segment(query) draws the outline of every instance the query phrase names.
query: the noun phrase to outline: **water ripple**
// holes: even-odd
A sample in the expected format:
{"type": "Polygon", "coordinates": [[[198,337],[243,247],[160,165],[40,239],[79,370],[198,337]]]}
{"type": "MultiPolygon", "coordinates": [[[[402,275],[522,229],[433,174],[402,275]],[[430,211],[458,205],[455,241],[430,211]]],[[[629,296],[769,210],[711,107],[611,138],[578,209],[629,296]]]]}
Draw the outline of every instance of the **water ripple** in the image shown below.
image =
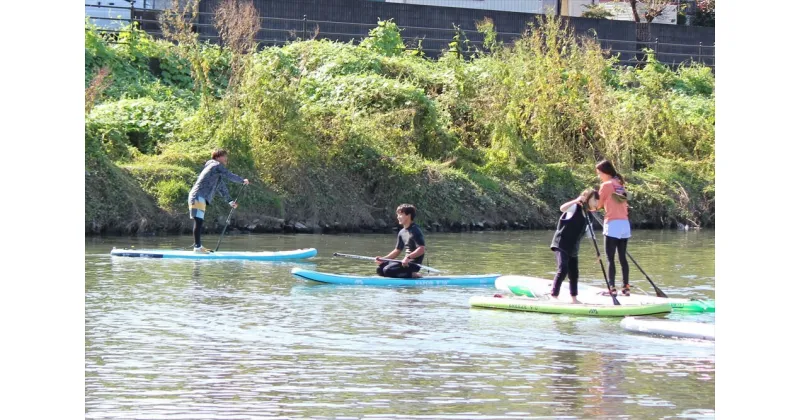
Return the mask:
{"type": "MultiPolygon", "coordinates": [[[[492,288],[397,289],[316,285],[293,278],[288,272],[295,263],[206,262],[111,259],[106,252],[119,243],[86,239],[85,405],[87,419],[419,418],[456,419],[579,418],[626,416],[634,418],[705,418],[714,416],[715,347],[713,343],[624,333],[618,320],[510,312],[470,308],[467,301],[474,295],[495,293],[492,288]]],[[[499,233],[474,235],[436,235],[434,263],[453,272],[500,272],[543,276],[552,271],[553,260],[547,233],[499,233]]],[[[655,232],[630,250],[662,289],[675,296],[714,298],[713,235],[677,238],[655,232]]],[[[245,249],[287,249],[315,246],[320,256],[304,266],[325,271],[370,273],[371,265],[325,256],[350,250],[367,256],[394,244],[391,236],[301,236],[239,236],[230,244],[245,249]]],[[[671,314],[667,318],[714,323],[714,314],[671,314]]],[[[147,238],[135,246],[168,247],[172,238],[147,238]]],[[[581,271],[587,283],[598,282],[593,265],[582,260],[581,271]]]]}

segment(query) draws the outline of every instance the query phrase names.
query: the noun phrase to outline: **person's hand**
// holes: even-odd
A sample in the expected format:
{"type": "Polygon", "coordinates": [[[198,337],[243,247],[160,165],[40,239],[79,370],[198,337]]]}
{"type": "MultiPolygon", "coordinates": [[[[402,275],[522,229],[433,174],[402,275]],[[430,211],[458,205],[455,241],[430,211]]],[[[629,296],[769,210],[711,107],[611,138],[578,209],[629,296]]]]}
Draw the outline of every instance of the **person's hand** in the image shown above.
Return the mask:
{"type": "Polygon", "coordinates": [[[383,257],[377,256],[376,255],[375,260],[376,265],[379,265],[383,262],[379,259],[383,257]]]}
{"type": "Polygon", "coordinates": [[[577,198],[577,202],[582,203],[586,202],[585,201],[585,197],[582,195],[581,195],[577,198]]]}
{"type": "Polygon", "coordinates": [[[238,203],[236,201],[232,201],[228,204],[230,204],[232,208],[236,209],[238,207],[238,203]]]}
{"type": "Polygon", "coordinates": [[[409,257],[407,256],[402,260],[401,264],[405,267],[407,267],[410,261],[409,257]]]}
{"type": "Polygon", "coordinates": [[[244,185],[248,185],[249,184],[249,180],[248,179],[244,179],[243,183],[244,185]]]}

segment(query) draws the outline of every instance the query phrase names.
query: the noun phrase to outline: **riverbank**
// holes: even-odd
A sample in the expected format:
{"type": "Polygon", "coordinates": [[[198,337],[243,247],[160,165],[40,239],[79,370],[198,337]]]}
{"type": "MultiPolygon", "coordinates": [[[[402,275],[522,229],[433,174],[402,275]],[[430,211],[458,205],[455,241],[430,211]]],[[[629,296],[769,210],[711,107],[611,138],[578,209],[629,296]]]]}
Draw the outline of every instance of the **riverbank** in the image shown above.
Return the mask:
{"type": "MultiPolygon", "coordinates": [[[[714,225],[714,76],[707,67],[691,66],[673,71],[652,59],[643,69],[620,68],[592,40],[578,39],[555,20],[544,22],[513,45],[491,45],[492,25],[484,26],[486,49],[465,48],[434,61],[399,48],[396,26],[386,21],[374,29],[369,42],[344,44],[320,40],[306,40],[245,54],[190,40],[174,45],[132,30],[123,43],[110,44],[91,27],[86,31],[85,234],[187,233],[192,229],[186,202],[190,186],[216,146],[230,150],[230,170],[251,180],[233,217],[233,229],[258,233],[298,232],[305,233],[387,232],[395,226],[394,209],[403,202],[418,206],[418,222],[435,232],[492,229],[551,229],[556,225],[559,205],[598,182],[592,166],[601,158],[611,159],[625,176],[631,196],[630,220],[634,228],[710,227],[714,225]]],[[[220,232],[230,209],[218,198],[208,210],[208,233],[220,232]]],[[[234,197],[240,187],[228,185],[234,197]]]]}
{"type": "MultiPolygon", "coordinates": [[[[590,186],[598,183],[589,176],[578,177],[571,171],[556,164],[535,183],[498,186],[497,191],[483,190],[475,183],[448,173],[443,174],[432,171],[407,176],[402,180],[379,180],[370,184],[388,191],[381,194],[367,194],[359,181],[353,180],[314,184],[314,179],[342,178],[343,174],[335,169],[320,172],[317,177],[297,179],[306,189],[298,187],[299,193],[276,192],[262,185],[249,185],[239,199],[240,207],[233,212],[229,231],[261,233],[388,233],[397,227],[394,210],[400,203],[409,202],[418,206],[418,224],[433,232],[449,232],[497,230],[553,229],[559,215],[557,206],[570,199],[585,185],[590,186]],[[402,186],[410,184],[419,186],[410,192],[402,186]]],[[[166,210],[159,206],[158,197],[147,193],[134,176],[136,170],[96,162],[88,167],[86,178],[86,234],[175,234],[191,232],[192,222],[188,216],[188,207],[166,210]]],[[[655,175],[635,173],[630,176],[631,195],[637,199],[630,209],[631,224],[634,229],[676,228],[682,225],[692,227],[714,227],[713,196],[707,199],[696,185],[687,185],[690,191],[683,195],[684,188],[651,185],[647,189],[647,180],[657,179],[655,175]]],[[[208,208],[205,227],[208,233],[220,233],[231,210],[222,200],[218,200],[208,208]]],[[[242,186],[229,184],[230,193],[235,196],[242,186]]],[[[183,187],[187,192],[191,185],[187,182],[183,187]]]]}

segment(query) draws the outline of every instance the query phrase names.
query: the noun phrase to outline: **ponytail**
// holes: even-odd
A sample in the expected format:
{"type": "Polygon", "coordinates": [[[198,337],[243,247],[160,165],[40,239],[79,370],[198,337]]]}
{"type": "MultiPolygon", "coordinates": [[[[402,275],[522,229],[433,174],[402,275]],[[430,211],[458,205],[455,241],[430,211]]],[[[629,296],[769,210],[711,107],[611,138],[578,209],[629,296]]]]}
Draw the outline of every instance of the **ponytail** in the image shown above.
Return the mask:
{"type": "Polygon", "coordinates": [[[622,175],[618,173],[611,162],[607,160],[603,160],[596,165],[596,169],[606,174],[611,176],[613,178],[617,178],[620,183],[624,185],[624,179],[622,175]]]}

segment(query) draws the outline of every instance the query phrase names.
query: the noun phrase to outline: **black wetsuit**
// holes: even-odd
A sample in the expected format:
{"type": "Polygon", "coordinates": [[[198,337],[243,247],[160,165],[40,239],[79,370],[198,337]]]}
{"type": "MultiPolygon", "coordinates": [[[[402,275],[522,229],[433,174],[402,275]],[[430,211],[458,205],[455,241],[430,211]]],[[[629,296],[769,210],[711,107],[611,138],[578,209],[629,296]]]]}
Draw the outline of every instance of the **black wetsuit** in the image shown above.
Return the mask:
{"type": "MultiPolygon", "coordinates": [[[[413,252],[420,246],[425,246],[424,236],[419,226],[413,223],[407,228],[401,229],[398,233],[396,249],[400,250],[405,249],[407,255],[413,252]]],[[[399,262],[382,262],[377,269],[377,274],[385,277],[402,278],[411,278],[413,273],[420,270],[420,266],[411,264],[405,267],[399,262]]],[[[420,265],[424,258],[424,254],[410,260],[420,265]]]]}
{"type": "Polygon", "coordinates": [[[569,218],[567,212],[563,213],[559,220],[555,234],[551,243],[551,248],[555,253],[556,260],[558,269],[554,279],[551,295],[558,297],[560,291],[561,285],[565,277],[569,276],[570,290],[570,296],[578,296],[578,257],[580,242],[586,230],[587,222],[583,212],[583,208],[581,204],[577,202],[574,213],[569,218]]]}

